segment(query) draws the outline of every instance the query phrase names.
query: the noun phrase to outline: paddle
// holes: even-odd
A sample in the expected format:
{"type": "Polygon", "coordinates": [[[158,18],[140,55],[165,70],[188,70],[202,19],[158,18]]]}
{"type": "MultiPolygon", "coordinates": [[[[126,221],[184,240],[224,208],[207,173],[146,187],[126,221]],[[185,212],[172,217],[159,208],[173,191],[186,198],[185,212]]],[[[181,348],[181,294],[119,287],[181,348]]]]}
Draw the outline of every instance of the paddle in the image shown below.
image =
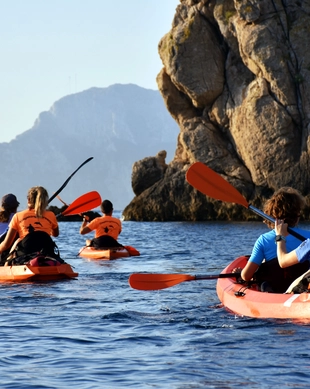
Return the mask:
{"type": "Polygon", "coordinates": [[[135,289],[142,290],[157,290],[171,287],[186,281],[205,280],[211,280],[221,278],[236,278],[240,276],[240,273],[230,273],[214,275],[198,275],[176,274],[148,274],[134,273],[136,274],[131,274],[128,281],[130,286],[135,289]]]}
{"type": "Polygon", "coordinates": [[[63,212],[58,215],[55,217],[72,215],[79,214],[89,211],[94,208],[100,206],[101,202],[101,198],[99,193],[95,191],[92,191],[85,194],[84,194],[72,202],[63,212]]]}
{"type": "Polygon", "coordinates": [[[66,206],[70,206],[65,202],[63,201],[59,195],[55,196],[58,197],[56,198],[60,200],[58,201],[60,201],[66,206]]]}
{"type": "Polygon", "coordinates": [[[90,157],[81,164],[68,178],[60,188],[49,198],[48,203],[48,204],[64,189],[70,180],[77,171],[83,166],[91,160],[94,158],[92,157],[90,157]]]}
{"type": "MultiPolygon", "coordinates": [[[[186,180],[195,188],[209,197],[222,201],[234,203],[241,205],[273,223],[276,222],[274,218],[264,213],[264,212],[249,204],[242,194],[222,177],[204,164],[200,162],[196,162],[190,166],[186,173],[186,180]]],[[[292,229],[293,228],[288,227],[288,232],[299,240],[303,241],[307,239],[292,229]]]]}

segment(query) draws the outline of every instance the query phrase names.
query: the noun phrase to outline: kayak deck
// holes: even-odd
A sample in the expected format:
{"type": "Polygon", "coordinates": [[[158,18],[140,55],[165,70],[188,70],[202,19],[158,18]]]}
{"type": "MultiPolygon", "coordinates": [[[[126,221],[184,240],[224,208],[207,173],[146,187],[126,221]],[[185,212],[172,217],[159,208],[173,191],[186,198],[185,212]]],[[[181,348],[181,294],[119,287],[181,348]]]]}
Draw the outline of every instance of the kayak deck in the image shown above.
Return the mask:
{"type": "Polygon", "coordinates": [[[140,255],[140,253],[132,247],[130,246],[126,246],[110,248],[106,248],[98,249],[93,247],[85,246],[83,247],[82,247],[78,255],[81,257],[90,259],[107,260],[112,260],[125,257],[140,255]]]}
{"type": "MultiPolygon", "coordinates": [[[[297,319],[310,319],[310,293],[294,294],[290,294],[270,293],[260,292],[255,285],[250,287],[236,283],[235,279],[231,278],[219,278],[216,287],[218,296],[224,307],[230,311],[239,315],[257,318],[297,319]]],[[[222,274],[231,273],[234,268],[239,267],[243,268],[247,261],[248,257],[243,256],[236,259],[223,270],[222,274]]]]}
{"type": "Polygon", "coordinates": [[[74,272],[69,264],[63,264],[56,266],[31,266],[26,264],[24,265],[2,266],[0,268],[0,282],[9,282],[14,281],[14,282],[37,281],[49,281],[61,279],[69,279],[78,277],[78,273],[74,272]]]}

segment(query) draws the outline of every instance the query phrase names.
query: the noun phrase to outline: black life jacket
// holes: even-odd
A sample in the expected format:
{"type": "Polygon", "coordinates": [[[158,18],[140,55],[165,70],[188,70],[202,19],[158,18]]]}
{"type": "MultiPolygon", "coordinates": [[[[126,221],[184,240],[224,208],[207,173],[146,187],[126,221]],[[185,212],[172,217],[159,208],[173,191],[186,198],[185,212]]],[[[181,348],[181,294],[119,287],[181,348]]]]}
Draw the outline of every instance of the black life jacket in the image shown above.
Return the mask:
{"type": "Polygon", "coordinates": [[[59,258],[59,250],[56,244],[50,236],[46,232],[42,231],[33,231],[26,235],[17,245],[15,249],[16,256],[20,256],[35,253],[35,252],[55,258],[59,258]]]}
{"type": "Polygon", "coordinates": [[[114,238],[108,235],[103,235],[99,237],[92,239],[90,247],[91,246],[97,248],[105,248],[120,247],[124,247],[116,241],[114,238]]]}
{"type": "Polygon", "coordinates": [[[286,268],[281,268],[277,258],[271,260],[263,263],[255,273],[254,276],[255,281],[260,284],[266,280],[275,293],[284,293],[288,288],[291,284],[294,281],[303,274],[309,270],[310,265],[309,261],[305,261],[286,268]]]}

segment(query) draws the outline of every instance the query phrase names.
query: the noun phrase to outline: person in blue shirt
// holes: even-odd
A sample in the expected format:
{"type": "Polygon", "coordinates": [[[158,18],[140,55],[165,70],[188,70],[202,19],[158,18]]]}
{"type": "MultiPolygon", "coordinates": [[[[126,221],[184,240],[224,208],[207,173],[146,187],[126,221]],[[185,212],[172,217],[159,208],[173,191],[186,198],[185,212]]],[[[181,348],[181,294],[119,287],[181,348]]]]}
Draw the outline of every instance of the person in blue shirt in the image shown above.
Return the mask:
{"type": "MultiPolygon", "coordinates": [[[[261,287],[261,291],[265,291],[281,293],[285,291],[291,282],[306,271],[307,264],[305,263],[302,267],[296,266],[289,268],[284,272],[279,264],[277,257],[277,246],[275,239],[277,234],[271,221],[266,220],[265,222],[271,230],[261,235],[255,243],[250,257],[246,265],[241,272],[241,278],[245,281],[249,281],[255,278],[261,287]]],[[[300,214],[306,203],[304,197],[296,190],[290,187],[283,187],[274,193],[272,197],[266,201],[264,208],[264,212],[275,219],[279,219],[284,220],[287,225],[292,228],[302,236],[306,238],[310,238],[310,231],[305,230],[297,227],[300,218],[300,214]]],[[[286,238],[286,247],[288,252],[297,248],[301,242],[295,236],[289,235],[286,238]]],[[[235,269],[236,272],[242,269],[235,269]]]]}
{"type": "Polygon", "coordinates": [[[279,263],[281,268],[286,268],[296,264],[305,262],[310,260],[310,240],[308,237],[306,240],[299,244],[299,246],[293,250],[289,250],[286,243],[290,240],[290,236],[287,229],[288,225],[285,221],[280,219],[276,219],[275,226],[275,231],[277,235],[282,238],[277,240],[277,254],[279,263]]]}
{"type": "MultiPolygon", "coordinates": [[[[309,263],[310,259],[310,240],[309,238],[302,242],[298,247],[291,251],[288,251],[286,245],[289,236],[290,236],[287,229],[288,225],[285,221],[280,219],[276,219],[275,226],[276,235],[282,238],[277,240],[277,253],[279,264],[281,268],[287,268],[302,263],[309,263]]],[[[285,293],[296,293],[309,292],[310,270],[309,272],[309,265],[307,271],[295,280],[289,287],[285,293]]]]}
{"type": "Polygon", "coordinates": [[[12,218],[17,211],[17,209],[20,203],[18,202],[16,197],[15,195],[10,193],[3,196],[1,200],[0,219],[0,242],[3,240],[8,229],[9,224],[12,218]]]}
{"type": "MultiPolygon", "coordinates": [[[[12,218],[17,211],[17,209],[20,203],[17,200],[16,196],[10,193],[5,195],[1,198],[0,219],[0,243],[3,242],[7,234],[9,228],[9,224],[12,218]]],[[[1,255],[0,253],[0,267],[4,264],[8,255],[9,255],[10,247],[1,255]]]]}

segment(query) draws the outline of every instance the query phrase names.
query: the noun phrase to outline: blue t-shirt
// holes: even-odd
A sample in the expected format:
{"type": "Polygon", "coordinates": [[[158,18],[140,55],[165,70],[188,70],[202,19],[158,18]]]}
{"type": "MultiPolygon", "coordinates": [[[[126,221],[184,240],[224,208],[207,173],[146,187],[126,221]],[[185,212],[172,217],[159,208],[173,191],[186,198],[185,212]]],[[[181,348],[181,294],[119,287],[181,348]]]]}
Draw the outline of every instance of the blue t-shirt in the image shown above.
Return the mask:
{"type": "Polygon", "coordinates": [[[297,249],[296,247],[296,254],[299,262],[303,262],[307,260],[310,260],[310,239],[307,239],[307,240],[301,243],[297,249]]]}
{"type": "Polygon", "coordinates": [[[7,232],[9,225],[9,224],[11,220],[14,215],[14,213],[11,213],[10,217],[9,218],[8,222],[0,222],[0,237],[5,233],[7,232]]]}
{"type": "MultiPolygon", "coordinates": [[[[249,262],[252,262],[260,266],[264,260],[269,261],[277,257],[277,246],[275,242],[275,238],[276,234],[274,229],[270,231],[261,235],[257,240],[253,248],[252,253],[249,259],[249,262]]],[[[286,244],[287,252],[294,250],[301,244],[300,240],[289,234],[286,238],[286,244]]],[[[305,230],[298,228],[294,228],[294,232],[295,231],[307,239],[306,243],[310,237],[310,231],[305,230]]],[[[308,246],[308,250],[310,250],[310,240],[308,246]]]]}

